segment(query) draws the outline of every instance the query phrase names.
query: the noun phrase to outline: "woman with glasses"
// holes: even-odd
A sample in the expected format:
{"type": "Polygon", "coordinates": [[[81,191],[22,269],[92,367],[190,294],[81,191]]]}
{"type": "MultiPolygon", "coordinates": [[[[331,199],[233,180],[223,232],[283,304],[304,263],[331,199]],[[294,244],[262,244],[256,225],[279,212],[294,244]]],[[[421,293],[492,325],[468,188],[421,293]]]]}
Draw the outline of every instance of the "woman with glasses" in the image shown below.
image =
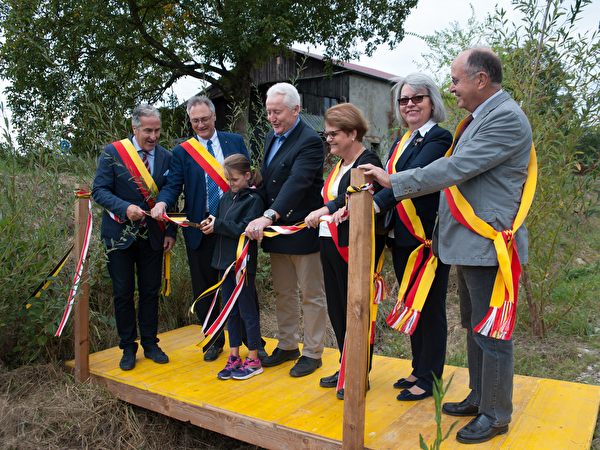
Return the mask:
{"type": "MultiPolygon", "coordinates": [[[[341,158],[328,177],[323,189],[324,206],[310,213],[304,220],[308,227],[319,227],[320,254],[323,268],[328,313],[341,354],[343,348],[346,330],[348,271],[347,257],[349,238],[349,221],[345,221],[345,194],[350,182],[351,169],[361,164],[370,163],[378,167],[383,167],[378,155],[363,146],[362,139],[368,130],[368,124],[362,112],[354,104],[344,103],[329,108],[324,117],[326,131],[324,135],[331,149],[331,153],[341,158]],[[331,215],[332,222],[323,221],[319,222],[319,217],[331,215]]],[[[321,379],[320,386],[330,388],[337,387],[339,371],[332,375],[321,379]]],[[[382,239],[377,248],[376,256],[380,254],[384,246],[382,239]]],[[[337,391],[337,398],[344,399],[343,388],[337,391]]],[[[375,191],[381,187],[375,183],[375,191]]]]}
{"type": "MultiPolygon", "coordinates": [[[[388,318],[388,324],[402,331],[412,333],[410,337],[412,353],[412,372],[407,377],[399,379],[392,387],[402,390],[396,398],[400,401],[416,401],[432,395],[434,376],[441,378],[445,359],[447,335],[447,327],[445,306],[447,285],[450,266],[438,261],[431,289],[419,298],[426,300],[418,313],[418,301],[412,297],[418,285],[414,282],[430,254],[432,237],[439,201],[439,192],[410,200],[413,206],[397,203],[391,189],[384,188],[373,197],[379,210],[393,209],[394,227],[389,236],[388,243],[391,247],[395,274],[402,289],[404,280],[403,298],[398,299],[398,303],[388,318]],[[419,248],[423,259],[413,264],[409,257],[419,248]],[[410,316],[417,321],[414,327],[414,321],[405,321],[410,316]],[[421,223],[420,232],[416,231],[421,223]],[[405,322],[399,321],[404,316],[405,322]]],[[[415,168],[423,167],[444,156],[452,142],[452,134],[437,124],[445,120],[446,115],[440,92],[432,79],[423,73],[414,73],[398,80],[393,88],[396,116],[403,127],[408,128],[408,132],[393,144],[385,168],[389,174],[415,168]]]]}

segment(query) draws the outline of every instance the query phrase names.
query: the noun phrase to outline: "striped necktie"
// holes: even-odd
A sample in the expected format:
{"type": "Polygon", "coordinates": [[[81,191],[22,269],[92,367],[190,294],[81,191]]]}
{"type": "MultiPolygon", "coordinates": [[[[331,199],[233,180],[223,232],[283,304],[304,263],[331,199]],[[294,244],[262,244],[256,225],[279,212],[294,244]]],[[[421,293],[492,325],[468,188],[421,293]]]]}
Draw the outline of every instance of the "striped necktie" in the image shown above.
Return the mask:
{"type": "MultiPolygon", "coordinates": [[[[211,215],[215,216],[218,203],[220,198],[219,187],[211,177],[207,175],[207,190],[209,211],[211,215]]],[[[211,156],[215,157],[212,145],[212,141],[208,139],[207,144],[207,149],[211,156]]]]}
{"type": "MultiPolygon", "coordinates": [[[[149,162],[148,153],[147,151],[143,150],[141,152],[142,160],[146,168],[150,174],[151,175],[153,174],[152,173],[149,162]]],[[[140,227],[146,227],[147,225],[147,221],[146,216],[143,216],[140,222],[140,227]]]]}
{"type": "Polygon", "coordinates": [[[151,176],[152,174],[152,173],[149,162],[148,156],[148,152],[143,150],[142,151],[142,160],[144,163],[146,168],[150,174],[151,176]]]}

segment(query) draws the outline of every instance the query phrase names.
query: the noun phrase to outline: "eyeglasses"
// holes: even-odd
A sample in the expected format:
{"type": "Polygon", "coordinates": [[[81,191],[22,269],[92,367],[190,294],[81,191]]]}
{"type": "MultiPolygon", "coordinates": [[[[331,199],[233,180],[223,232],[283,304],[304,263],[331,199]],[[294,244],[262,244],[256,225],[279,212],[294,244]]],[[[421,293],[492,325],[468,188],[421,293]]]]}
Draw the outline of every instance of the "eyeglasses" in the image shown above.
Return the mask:
{"type": "Polygon", "coordinates": [[[411,97],[406,97],[400,98],[399,97],[398,102],[401,106],[405,106],[412,100],[413,104],[417,104],[422,103],[425,97],[429,97],[429,95],[421,94],[411,97]]]}
{"type": "Polygon", "coordinates": [[[477,71],[470,74],[469,74],[457,79],[455,78],[451,78],[451,84],[457,86],[460,81],[461,80],[463,79],[474,75],[480,73],[480,71],[477,71]]]}
{"type": "Polygon", "coordinates": [[[337,129],[339,130],[335,130],[328,132],[324,132],[323,135],[326,140],[328,140],[329,137],[334,138],[335,138],[338,133],[343,130],[337,129]]]}
{"type": "Polygon", "coordinates": [[[197,118],[191,119],[191,123],[195,125],[196,125],[201,122],[202,124],[206,124],[207,123],[212,119],[213,115],[213,113],[212,112],[210,116],[198,119],[197,118]]]}

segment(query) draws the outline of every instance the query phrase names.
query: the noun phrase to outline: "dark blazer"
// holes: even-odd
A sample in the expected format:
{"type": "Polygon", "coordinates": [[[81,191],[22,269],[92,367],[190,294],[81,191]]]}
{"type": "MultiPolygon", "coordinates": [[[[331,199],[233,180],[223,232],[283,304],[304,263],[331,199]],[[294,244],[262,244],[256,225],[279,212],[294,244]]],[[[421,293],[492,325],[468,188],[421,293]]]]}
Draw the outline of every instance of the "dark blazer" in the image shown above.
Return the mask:
{"type": "MultiPolygon", "coordinates": [[[[444,156],[452,142],[452,134],[447,130],[435,124],[420,141],[415,138],[401,155],[396,164],[396,171],[398,172],[419,167],[425,167],[433,161],[444,156]]],[[[426,236],[431,240],[437,214],[439,202],[439,191],[417,198],[413,198],[413,203],[423,225],[426,236]]],[[[421,244],[410,232],[400,219],[396,210],[395,214],[394,237],[395,245],[402,246],[411,246],[421,244]]],[[[386,188],[375,195],[374,199],[382,210],[395,207],[398,202],[395,198],[392,189],[386,188]]],[[[388,156],[388,160],[400,140],[399,138],[392,146],[388,156]]]]}
{"type": "MultiPolygon", "coordinates": [[[[345,205],[346,190],[350,184],[351,178],[351,170],[350,170],[342,176],[338,189],[339,194],[334,200],[328,201],[325,205],[329,209],[329,213],[332,214],[345,205]]],[[[381,161],[377,154],[368,150],[364,150],[359,156],[353,164],[351,169],[358,168],[358,165],[370,163],[378,167],[382,167],[381,161]]],[[[347,247],[349,244],[349,220],[348,220],[338,224],[338,245],[341,247],[347,247]]],[[[375,181],[374,186],[375,193],[379,191],[383,188],[375,181]]]]}
{"type": "MultiPolygon", "coordinates": [[[[206,198],[207,194],[205,172],[181,145],[174,147],[167,183],[158,196],[158,200],[167,203],[167,210],[172,209],[176,204],[180,194],[183,190],[185,197],[183,211],[191,222],[199,223],[205,218],[206,208],[206,198]]],[[[240,153],[249,158],[247,148],[241,135],[217,131],[217,135],[224,157],[240,153]]],[[[195,250],[199,247],[203,234],[201,230],[193,227],[184,227],[183,232],[187,246],[195,250]]]]}
{"type": "MultiPolygon", "coordinates": [[[[284,141],[277,153],[266,168],[265,161],[274,138],[274,131],[270,129],[265,141],[265,151],[261,171],[263,182],[258,191],[265,201],[266,208],[273,208],[281,217],[275,224],[282,225],[291,225],[301,221],[312,211],[322,206],[321,190],[323,185],[324,144],[317,133],[301,120],[298,124],[284,141]]],[[[263,239],[262,244],[263,251],[285,254],[307,254],[319,252],[318,235],[318,228],[307,228],[291,235],[263,239]]]]}
{"type": "MultiPolygon", "coordinates": [[[[109,249],[116,243],[118,248],[126,248],[130,246],[140,225],[140,220],[133,222],[127,219],[126,211],[129,204],[135,204],[147,211],[151,210],[144,197],[118,153],[114,145],[105,146],[100,157],[93,185],[92,196],[97,203],[104,208],[101,230],[101,236],[109,249]],[[126,222],[119,223],[109,216],[107,209],[126,222]],[[130,232],[126,232],[129,227],[130,232]]],[[[155,148],[154,161],[152,176],[159,190],[164,186],[167,180],[171,158],[171,153],[158,144],[155,148]]],[[[148,216],[146,218],[150,243],[154,250],[163,249],[164,235],[156,221],[148,216]]],[[[174,236],[176,231],[171,225],[167,230],[167,235],[174,236]]]]}

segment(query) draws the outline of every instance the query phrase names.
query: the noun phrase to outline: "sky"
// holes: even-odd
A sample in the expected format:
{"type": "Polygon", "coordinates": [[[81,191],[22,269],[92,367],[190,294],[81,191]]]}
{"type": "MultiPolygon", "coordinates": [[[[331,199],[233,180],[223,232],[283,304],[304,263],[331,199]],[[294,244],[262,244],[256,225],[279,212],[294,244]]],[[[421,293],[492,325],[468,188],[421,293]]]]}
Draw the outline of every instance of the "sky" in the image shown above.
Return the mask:
{"type": "MultiPolygon", "coordinates": [[[[405,32],[426,35],[432,34],[436,31],[451,27],[451,23],[458,22],[461,27],[465,27],[468,19],[471,15],[469,4],[473,6],[476,19],[481,22],[489,14],[493,14],[496,5],[507,11],[507,18],[513,22],[520,22],[521,13],[515,10],[510,0],[457,0],[453,2],[446,0],[419,0],[417,7],[412,10],[405,23],[405,32]]],[[[351,62],[400,76],[418,70],[417,66],[414,61],[422,60],[421,54],[428,52],[427,46],[419,39],[413,36],[406,35],[404,40],[392,51],[387,45],[381,46],[371,58],[364,57],[351,62]]],[[[592,30],[597,30],[600,22],[600,0],[595,1],[586,7],[584,16],[578,25],[581,31],[592,30]]],[[[182,102],[197,93],[201,87],[200,82],[189,78],[180,80],[174,87],[174,91],[182,102]]],[[[313,53],[322,54],[322,49],[316,48],[310,48],[298,44],[293,47],[303,50],[308,50],[313,53]]],[[[5,95],[0,92],[0,102],[6,105],[5,95]]],[[[575,0],[565,0],[564,5],[572,5],[575,0]]],[[[0,80],[0,89],[6,84],[0,80]]],[[[540,2],[541,7],[545,7],[546,2],[540,2]]]]}

